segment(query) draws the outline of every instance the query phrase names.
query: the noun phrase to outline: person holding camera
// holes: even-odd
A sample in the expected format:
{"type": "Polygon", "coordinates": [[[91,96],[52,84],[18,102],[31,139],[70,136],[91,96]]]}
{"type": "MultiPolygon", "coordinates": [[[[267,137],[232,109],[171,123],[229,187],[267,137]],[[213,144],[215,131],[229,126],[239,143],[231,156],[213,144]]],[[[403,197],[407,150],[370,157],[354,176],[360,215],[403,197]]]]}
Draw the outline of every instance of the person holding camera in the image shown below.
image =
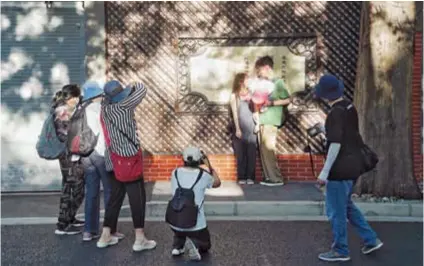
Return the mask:
{"type": "Polygon", "coordinates": [[[211,247],[210,235],[207,227],[204,209],[205,189],[220,187],[221,183],[220,179],[216,171],[212,167],[206,155],[198,147],[188,147],[183,152],[183,156],[184,166],[174,169],[171,176],[171,189],[173,197],[169,202],[166,215],[166,220],[174,233],[172,255],[177,256],[187,252],[190,260],[201,260],[201,253],[207,252],[211,247]],[[202,167],[206,166],[206,170],[202,167]]]}
{"type": "MultiPolygon", "coordinates": [[[[319,254],[318,259],[325,261],[350,261],[347,234],[347,220],[352,224],[364,242],[362,253],[367,254],[379,249],[383,246],[383,242],[378,239],[377,235],[368,223],[361,212],[356,206],[351,199],[352,192],[355,180],[361,175],[363,166],[361,151],[363,144],[362,138],[359,132],[358,119],[358,114],[356,109],[350,101],[343,99],[344,89],[343,81],[338,80],[334,75],[325,75],[320,78],[318,85],[314,88],[316,96],[322,99],[330,105],[331,109],[325,121],[325,133],[327,141],[327,151],[325,164],[318,178],[318,182],[322,185],[326,185],[326,195],[325,202],[327,215],[331,224],[333,235],[333,244],[330,251],[325,253],[319,254]]],[[[316,126],[315,132],[323,131],[316,126]]],[[[311,135],[314,135],[314,132],[307,132],[311,135]]]]}

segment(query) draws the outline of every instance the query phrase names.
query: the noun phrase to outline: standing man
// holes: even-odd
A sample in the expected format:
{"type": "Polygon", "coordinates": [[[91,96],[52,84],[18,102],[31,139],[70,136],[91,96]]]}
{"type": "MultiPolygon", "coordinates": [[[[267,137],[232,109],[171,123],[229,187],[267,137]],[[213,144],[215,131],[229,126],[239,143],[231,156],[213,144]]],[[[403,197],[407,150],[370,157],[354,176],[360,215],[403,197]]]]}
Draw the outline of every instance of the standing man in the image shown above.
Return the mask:
{"type": "Polygon", "coordinates": [[[325,164],[318,178],[318,182],[323,185],[326,184],[326,195],[325,202],[327,215],[331,224],[333,235],[333,243],[330,251],[325,253],[319,254],[319,259],[325,261],[350,261],[348,245],[347,230],[347,220],[354,227],[364,243],[362,250],[362,254],[369,254],[383,246],[383,242],[378,239],[377,235],[372,229],[360,211],[351,200],[353,185],[354,181],[359,177],[362,165],[362,156],[360,151],[363,142],[359,132],[358,119],[358,114],[356,109],[352,103],[343,98],[344,90],[343,82],[338,80],[334,75],[324,75],[320,79],[318,84],[315,89],[316,96],[327,102],[332,107],[325,121],[325,128],[327,143],[327,152],[325,164]]]}
{"type": "MultiPolygon", "coordinates": [[[[252,80],[249,84],[264,84],[264,82],[257,82],[258,81],[269,81],[273,83],[274,87],[269,90],[269,99],[259,116],[259,120],[260,128],[258,133],[259,147],[261,160],[264,176],[264,181],[260,184],[268,186],[279,186],[284,185],[283,178],[279,168],[276,153],[276,144],[278,129],[284,122],[285,118],[283,111],[283,106],[290,104],[290,96],[285,84],[282,79],[273,79],[273,70],[274,64],[273,59],[269,56],[265,56],[258,59],[255,64],[255,69],[257,76],[256,81],[252,80]]],[[[253,92],[257,89],[252,86],[248,88],[253,92]]]]}

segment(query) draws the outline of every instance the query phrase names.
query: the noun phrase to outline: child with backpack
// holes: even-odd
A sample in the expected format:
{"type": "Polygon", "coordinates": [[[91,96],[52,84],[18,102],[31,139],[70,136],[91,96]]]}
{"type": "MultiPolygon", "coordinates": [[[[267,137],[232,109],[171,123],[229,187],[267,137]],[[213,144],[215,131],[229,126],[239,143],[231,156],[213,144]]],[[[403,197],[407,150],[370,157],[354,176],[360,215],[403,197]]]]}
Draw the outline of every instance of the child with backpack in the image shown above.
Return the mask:
{"type": "Polygon", "coordinates": [[[211,247],[210,235],[207,226],[204,211],[204,201],[206,189],[219,187],[221,183],[217,173],[212,167],[208,159],[200,149],[195,147],[188,147],[183,152],[184,167],[178,167],[172,172],[171,181],[171,188],[173,196],[168,205],[165,220],[169,223],[174,235],[172,254],[174,256],[180,255],[187,251],[190,260],[201,260],[201,253],[207,252],[211,247]],[[205,170],[200,166],[205,164],[208,170],[205,170]]]}

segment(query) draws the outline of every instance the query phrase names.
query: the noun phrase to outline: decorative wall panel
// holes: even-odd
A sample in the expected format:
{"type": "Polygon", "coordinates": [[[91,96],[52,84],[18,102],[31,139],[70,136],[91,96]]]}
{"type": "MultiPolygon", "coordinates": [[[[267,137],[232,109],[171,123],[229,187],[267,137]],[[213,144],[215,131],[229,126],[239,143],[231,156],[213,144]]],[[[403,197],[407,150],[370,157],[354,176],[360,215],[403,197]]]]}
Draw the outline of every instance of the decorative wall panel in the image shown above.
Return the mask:
{"type": "MultiPolygon", "coordinates": [[[[136,80],[144,82],[149,89],[147,96],[136,112],[141,142],[146,151],[153,154],[178,154],[186,145],[199,145],[207,152],[217,154],[232,153],[230,137],[226,131],[229,120],[225,105],[215,103],[197,91],[190,93],[190,84],[183,80],[189,69],[184,65],[187,52],[181,52],[189,43],[204,40],[229,44],[240,42],[245,45],[261,45],[257,41],[270,42],[286,42],[291,38],[298,43],[303,35],[312,50],[309,62],[304,69],[313,68],[312,72],[305,76],[305,87],[311,87],[322,73],[328,72],[336,75],[345,82],[347,98],[352,98],[356,72],[361,6],[361,2],[273,2],[269,1],[245,2],[207,2],[202,1],[182,2],[106,2],[106,11],[108,78],[116,78],[126,83],[136,80]]],[[[278,153],[303,153],[307,142],[305,129],[319,121],[323,121],[327,106],[307,101],[291,108],[292,115],[286,126],[280,131],[277,143],[278,153]]],[[[319,140],[315,139],[310,141],[314,152],[322,150],[319,140]]]]}

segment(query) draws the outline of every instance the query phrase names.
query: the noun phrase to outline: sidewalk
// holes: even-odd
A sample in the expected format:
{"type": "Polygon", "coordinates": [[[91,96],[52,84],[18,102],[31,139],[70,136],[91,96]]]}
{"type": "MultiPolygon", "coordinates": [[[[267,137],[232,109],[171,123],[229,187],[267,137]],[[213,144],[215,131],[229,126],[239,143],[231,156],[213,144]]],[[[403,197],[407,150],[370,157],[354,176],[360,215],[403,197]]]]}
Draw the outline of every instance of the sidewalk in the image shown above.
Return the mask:
{"type": "MultiPolygon", "coordinates": [[[[222,187],[208,191],[205,203],[205,211],[207,216],[213,219],[223,218],[275,220],[291,217],[298,217],[292,219],[312,219],[325,220],[325,212],[324,195],[311,183],[289,183],[282,187],[267,187],[259,185],[239,185],[233,182],[223,182],[222,187]]],[[[1,196],[1,207],[2,223],[7,221],[3,218],[56,218],[58,213],[59,193],[54,194],[12,195],[6,194],[1,196]]],[[[422,201],[401,201],[392,203],[372,202],[357,202],[358,207],[362,210],[367,217],[391,221],[398,218],[407,218],[422,221],[423,211],[422,201]]],[[[167,202],[171,198],[170,182],[151,182],[146,184],[147,202],[146,218],[160,220],[164,218],[167,202]]],[[[120,217],[131,217],[127,197],[121,211],[120,217]]],[[[79,216],[83,216],[84,203],[80,209],[79,216]]],[[[103,199],[101,205],[103,215],[103,199]]]]}

